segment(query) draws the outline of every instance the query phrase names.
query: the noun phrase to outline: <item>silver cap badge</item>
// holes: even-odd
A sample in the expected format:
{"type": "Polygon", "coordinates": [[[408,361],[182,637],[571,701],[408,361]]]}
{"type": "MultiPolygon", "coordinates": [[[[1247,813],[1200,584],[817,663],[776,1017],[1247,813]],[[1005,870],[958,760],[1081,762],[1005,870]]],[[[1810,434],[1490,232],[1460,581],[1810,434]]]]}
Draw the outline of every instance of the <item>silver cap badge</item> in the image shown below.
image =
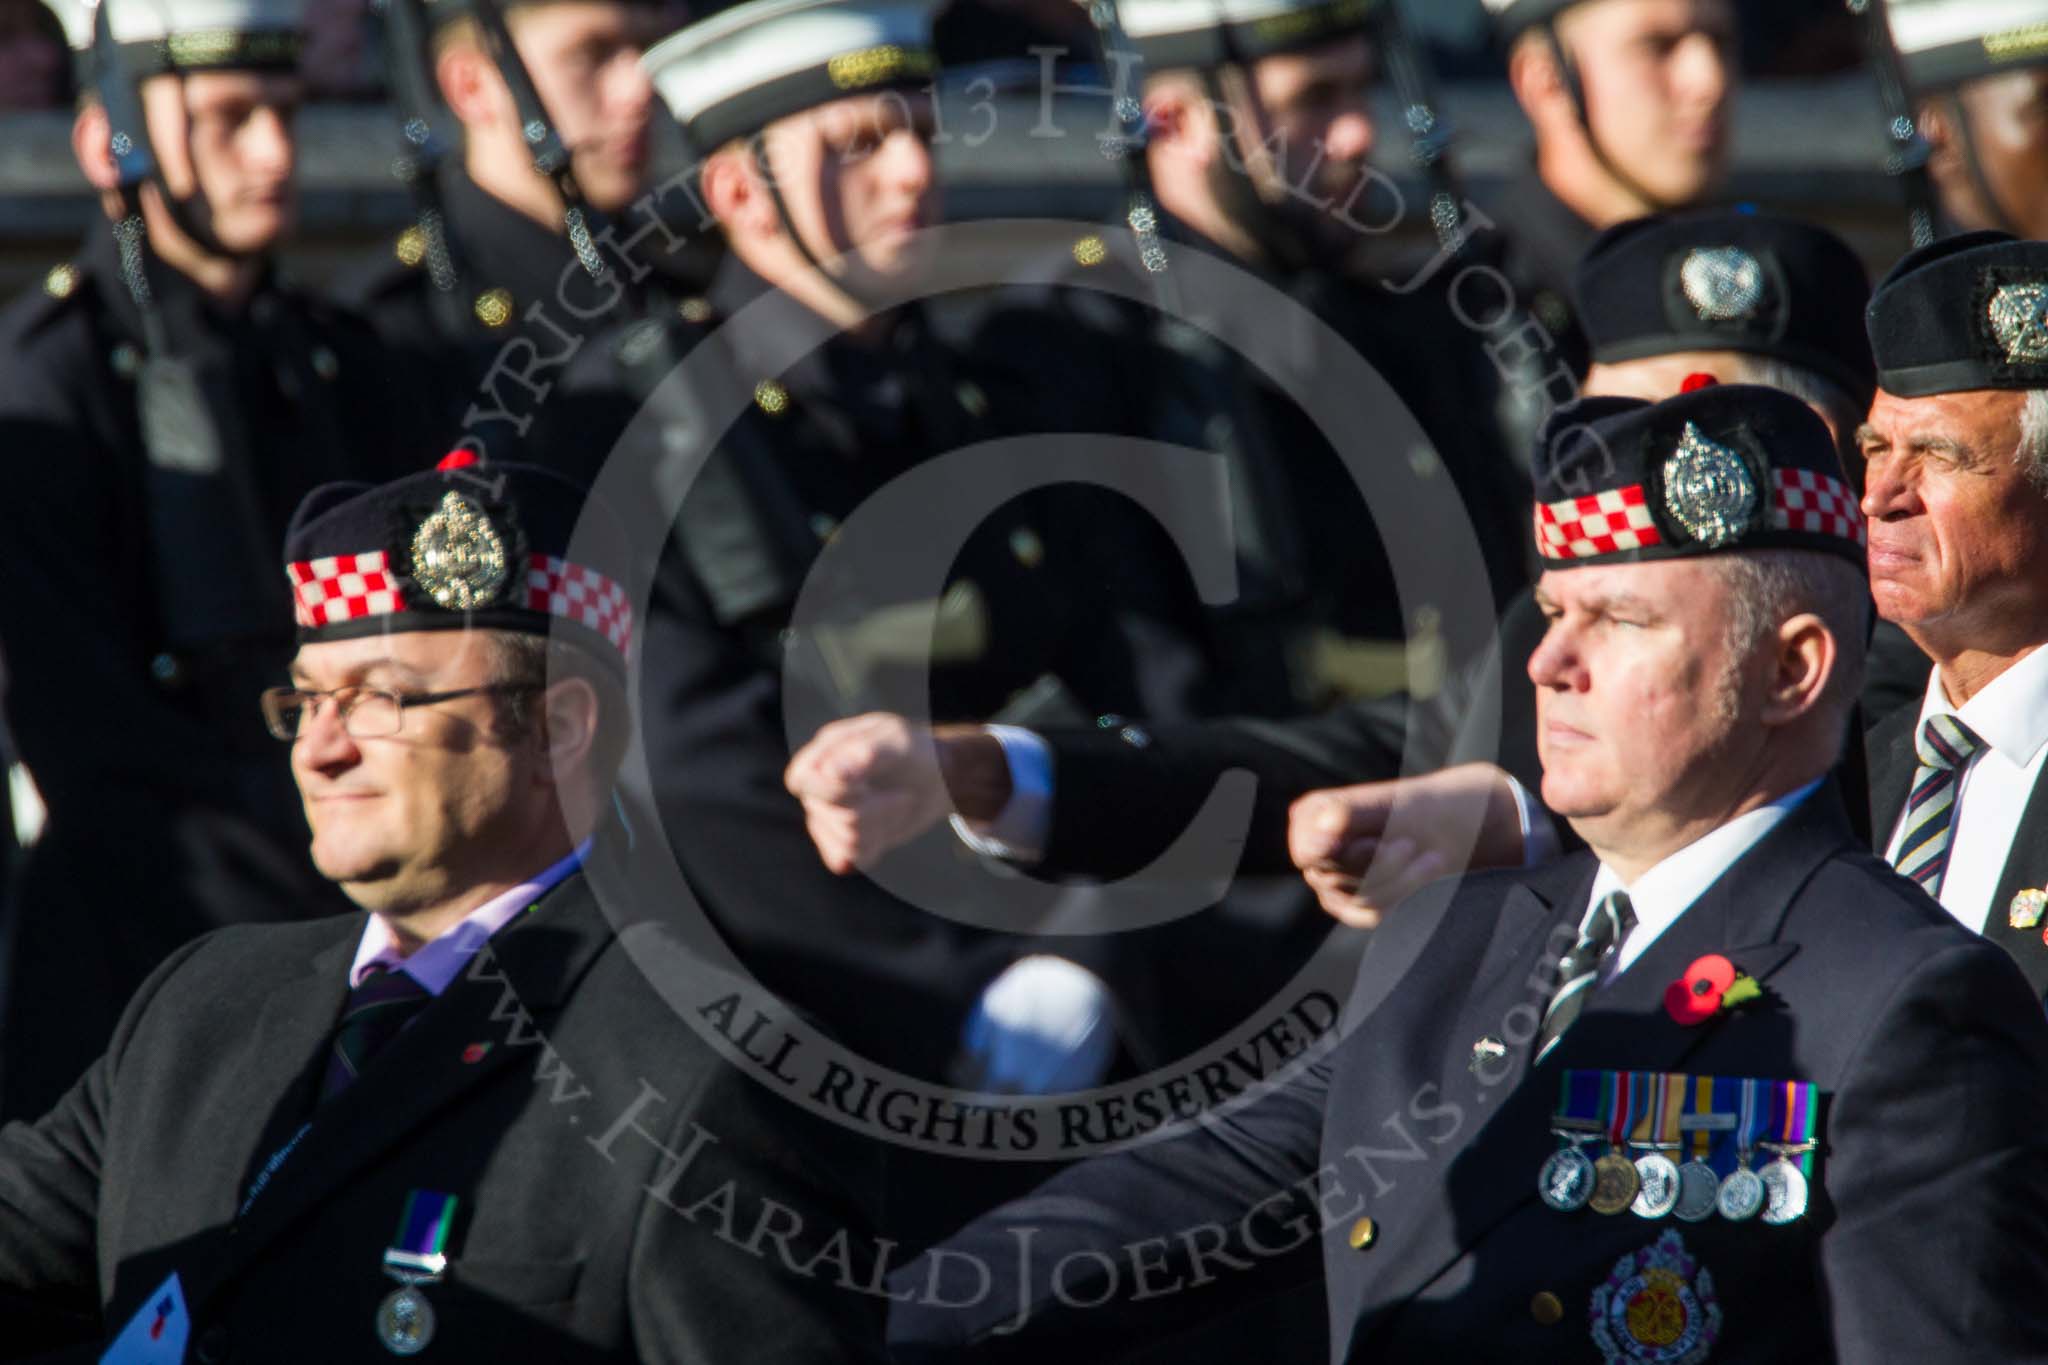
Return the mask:
{"type": "Polygon", "coordinates": [[[1986,308],[1992,332],[2004,352],[2006,363],[2048,363],[2048,280],[2003,285],[1993,295],[1986,308]]]}
{"type": "Polygon", "coordinates": [[[1703,321],[1732,321],[1752,317],[1763,297],[1764,268],[1755,256],[1737,246],[1697,249],[1691,252],[1680,267],[1680,281],[1685,295],[1703,321]]]}
{"type": "Polygon", "coordinates": [[[447,492],[437,510],[420,523],[410,544],[414,578],[441,608],[452,610],[469,610],[494,604],[511,576],[505,537],[480,508],[456,491],[447,492]]]}
{"type": "Polygon", "coordinates": [[[1677,450],[1666,460],[1663,471],[1665,509],[1696,543],[1715,549],[1742,537],[1755,522],[1760,502],[1758,489],[1747,465],[1736,451],[1706,438],[1694,422],[1685,424],[1677,450]]]}

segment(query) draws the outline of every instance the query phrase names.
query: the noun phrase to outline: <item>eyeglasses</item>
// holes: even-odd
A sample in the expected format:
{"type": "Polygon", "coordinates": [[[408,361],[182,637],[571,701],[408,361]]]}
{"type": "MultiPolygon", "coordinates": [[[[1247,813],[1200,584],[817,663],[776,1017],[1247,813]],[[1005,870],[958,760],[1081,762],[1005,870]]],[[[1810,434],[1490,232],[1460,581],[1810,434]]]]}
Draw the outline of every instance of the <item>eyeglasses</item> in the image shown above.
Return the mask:
{"type": "Polygon", "coordinates": [[[261,708],[268,731],[280,741],[292,742],[301,736],[323,702],[332,700],[345,732],[356,738],[386,737],[400,733],[405,709],[480,694],[518,694],[545,690],[544,683],[495,683],[438,692],[404,693],[365,687],[348,687],[326,691],[307,691],[285,687],[267,688],[261,695],[261,708]]]}

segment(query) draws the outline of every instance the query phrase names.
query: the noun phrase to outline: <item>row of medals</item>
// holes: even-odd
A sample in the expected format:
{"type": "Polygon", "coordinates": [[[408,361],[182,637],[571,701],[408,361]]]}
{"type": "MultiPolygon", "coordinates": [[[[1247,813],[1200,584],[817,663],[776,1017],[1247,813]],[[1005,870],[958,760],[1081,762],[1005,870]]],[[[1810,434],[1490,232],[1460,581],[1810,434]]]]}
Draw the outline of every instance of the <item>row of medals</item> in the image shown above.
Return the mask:
{"type": "Polygon", "coordinates": [[[1584,1135],[1558,1130],[1569,1144],[1551,1155],[1540,1170],[1537,1189],[1550,1208],[1565,1213],[1588,1207],[1606,1216],[1628,1211],[1652,1220],[1673,1216],[1688,1222],[1701,1222],[1717,1214],[1733,1222],[1760,1216],[1766,1224],[1792,1223],[1808,1210],[1809,1192],[1807,1179],[1790,1157],[1812,1149],[1813,1144],[1757,1144],[1778,1155],[1759,1171],[1751,1169],[1749,1152],[1742,1152],[1738,1167],[1724,1179],[1699,1158],[1680,1165],[1651,1143],[1652,1149],[1632,1159],[1617,1148],[1594,1160],[1583,1152],[1584,1135]]]}

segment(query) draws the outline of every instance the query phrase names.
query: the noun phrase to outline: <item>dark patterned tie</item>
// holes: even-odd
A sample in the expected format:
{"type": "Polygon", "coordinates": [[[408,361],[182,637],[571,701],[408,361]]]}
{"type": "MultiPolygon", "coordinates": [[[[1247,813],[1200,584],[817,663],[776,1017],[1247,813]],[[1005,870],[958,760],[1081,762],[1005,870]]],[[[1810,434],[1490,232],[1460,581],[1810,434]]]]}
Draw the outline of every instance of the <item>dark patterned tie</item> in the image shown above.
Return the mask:
{"type": "Polygon", "coordinates": [[[331,1044],[319,1101],[324,1104],[345,1089],[433,996],[407,972],[375,966],[348,995],[331,1044]]]}
{"type": "Polygon", "coordinates": [[[1961,774],[1985,746],[1982,740],[1954,715],[1938,714],[1928,717],[1916,738],[1916,753],[1921,765],[1907,800],[1896,868],[1919,883],[1930,896],[1939,897],[1951,845],[1956,790],[1961,774]]]}
{"type": "Polygon", "coordinates": [[[1636,923],[1631,901],[1625,892],[1616,889],[1591,908],[1581,925],[1577,942],[1559,961],[1560,983],[1546,1009],[1538,1036],[1536,1062],[1542,1061],[1576,1019],[1609,954],[1615,951],[1636,923]]]}

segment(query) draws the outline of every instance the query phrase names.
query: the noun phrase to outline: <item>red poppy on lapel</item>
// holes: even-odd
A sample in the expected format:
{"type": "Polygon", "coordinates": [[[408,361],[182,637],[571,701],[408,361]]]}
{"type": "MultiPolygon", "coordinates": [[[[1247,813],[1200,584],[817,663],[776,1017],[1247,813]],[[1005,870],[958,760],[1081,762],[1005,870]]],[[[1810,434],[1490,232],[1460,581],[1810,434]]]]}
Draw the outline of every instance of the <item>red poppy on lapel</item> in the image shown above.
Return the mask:
{"type": "Polygon", "coordinates": [[[1709,954],[1696,959],[1681,977],[1668,985],[1664,997],[1665,1008],[1674,1021],[1682,1026],[1691,1027],[1704,1022],[1723,1010],[1732,1008],[1761,997],[1762,989],[1755,979],[1738,971],[1730,959],[1718,954],[1709,954]]]}

